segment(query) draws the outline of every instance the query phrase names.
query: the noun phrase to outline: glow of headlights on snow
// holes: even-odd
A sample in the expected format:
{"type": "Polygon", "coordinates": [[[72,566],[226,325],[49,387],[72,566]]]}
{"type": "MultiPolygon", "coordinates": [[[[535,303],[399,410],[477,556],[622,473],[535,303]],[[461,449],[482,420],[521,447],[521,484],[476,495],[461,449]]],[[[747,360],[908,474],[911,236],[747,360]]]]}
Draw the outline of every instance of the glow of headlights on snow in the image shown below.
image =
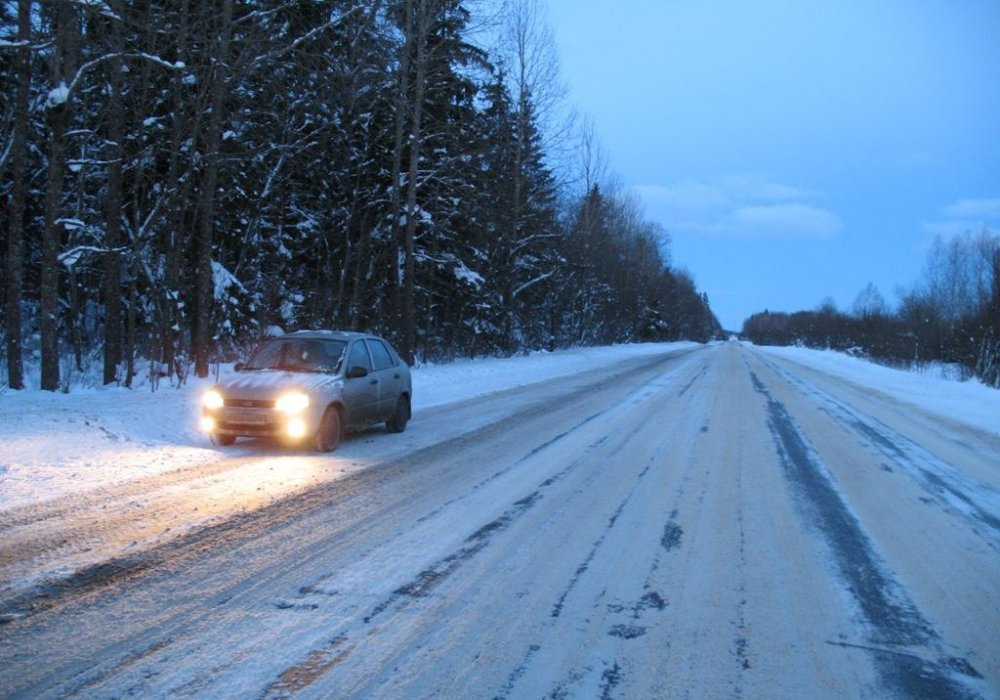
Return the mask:
{"type": "Polygon", "coordinates": [[[279,397],[274,407],[279,411],[290,414],[303,412],[309,405],[309,396],[300,392],[290,392],[279,397]]]}
{"type": "MultiPolygon", "coordinates": [[[[295,494],[319,484],[334,481],[341,477],[341,470],[331,470],[328,456],[320,457],[313,454],[295,455],[281,454],[285,448],[250,443],[250,455],[235,457],[236,467],[198,482],[198,487],[189,489],[188,512],[193,513],[192,518],[205,519],[221,514],[236,512],[244,512],[271,504],[275,499],[295,494]],[[261,456],[261,452],[271,452],[266,456],[261,456]]],[[[230,459],[227,452],[220,452],[224,459],[230,459]]]]}

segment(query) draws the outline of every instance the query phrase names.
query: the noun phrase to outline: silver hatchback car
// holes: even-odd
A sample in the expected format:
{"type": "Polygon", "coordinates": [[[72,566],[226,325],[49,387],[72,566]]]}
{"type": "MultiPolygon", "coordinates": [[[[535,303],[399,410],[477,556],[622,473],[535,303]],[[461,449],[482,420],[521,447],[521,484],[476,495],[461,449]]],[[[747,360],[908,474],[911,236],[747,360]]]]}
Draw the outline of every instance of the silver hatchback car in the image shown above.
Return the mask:
{"type": "Polygon", "coordinates": [[[202,427],[216,445],[230,445],[240,436],[279,438],[296,443],[311,440],[317,451],[332,451],[348,429],[358,430],[384,420],[389,433],[403,432],[411,415],[412,383],[409,368],[387,341],[371,335],[351,332],[325,331],[301,331],[266,340],[246,362],[236,365],[236,375],[217,384],[202,397],[202,427]]]}

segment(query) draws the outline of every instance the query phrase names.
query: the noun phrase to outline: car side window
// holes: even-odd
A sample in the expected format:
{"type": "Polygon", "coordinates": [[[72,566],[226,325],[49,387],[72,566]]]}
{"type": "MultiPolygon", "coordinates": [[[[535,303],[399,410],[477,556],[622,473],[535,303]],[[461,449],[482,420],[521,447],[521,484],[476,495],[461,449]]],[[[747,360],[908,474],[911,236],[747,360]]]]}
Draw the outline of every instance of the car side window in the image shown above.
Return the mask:
{"type": "Polygon", "coordinates": [[[371,372],[372,367],[364,341],[360,341],[353,344],[350,355],[348,366],[348,370],[357,367],[361,367],[371,372]]]}
{"type": "Polygon", "coordinates": [[[394,366],[393,359],[385,345],[381,341],[369,339],[367,342],[372,356],[374,360],[375,370],[383,370],[388,369],[394,366]]]}

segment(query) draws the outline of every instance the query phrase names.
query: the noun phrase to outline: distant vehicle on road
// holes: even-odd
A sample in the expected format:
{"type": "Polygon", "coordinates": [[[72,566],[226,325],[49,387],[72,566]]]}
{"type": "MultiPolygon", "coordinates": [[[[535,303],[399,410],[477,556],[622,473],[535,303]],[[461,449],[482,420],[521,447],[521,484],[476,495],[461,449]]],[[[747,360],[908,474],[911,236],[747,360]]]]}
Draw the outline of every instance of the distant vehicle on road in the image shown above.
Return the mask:
{"type": "Polygon", "coordinates": [[[382,338],[367,334],[337,331],[301,331],[266,340],[245,363],[236,364],[236,375],[214,385],[202,398],[202,427],[215,445],[229,446],[240,436],[276,438],[293,443],[311,442],[317,451],[328,452],[336,447],[347,430],[363,429],[375,423],[384,422],[390,433],[403,432],[411,416],[412,382],[409,368],[390,344],[382,338]]]}

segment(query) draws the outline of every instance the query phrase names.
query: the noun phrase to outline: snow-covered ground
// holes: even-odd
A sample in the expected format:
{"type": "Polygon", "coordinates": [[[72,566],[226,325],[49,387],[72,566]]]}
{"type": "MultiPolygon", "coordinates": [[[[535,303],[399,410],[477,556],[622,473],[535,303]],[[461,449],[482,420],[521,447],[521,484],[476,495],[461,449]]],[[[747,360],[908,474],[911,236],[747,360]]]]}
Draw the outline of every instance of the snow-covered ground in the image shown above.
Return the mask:
{"type": "MultiPolygon", "coordinates": [[[[73,388],[68,394],[32,391],[0,392],[0,510],[33,503],[227,457],[227,453],[210,445],[198,428],[199,396],[214,381],[192,379],[179,388],[163,385],[155,392],[143,386],[130,390],[119,388],[73,388]]],[[[414,412],[571,374],[604,369],[626,359],[663,352],[664,344],[637,344],[568,350],[501,359],[483,359],[424,366],[414,370],[414,412]]],[[[771,353],[810,366],[939,415],[1000,435],[1000,392],[973,381],[957,382],[919,373],[895,370],[836,352],[793,348],[768,348],[771,353]]],[[[222,366],[221,373],[231,372],[231,366],[222,366]]],[[[669,347],[682,348],[692,344],[681,343],[669,347]]]]}

